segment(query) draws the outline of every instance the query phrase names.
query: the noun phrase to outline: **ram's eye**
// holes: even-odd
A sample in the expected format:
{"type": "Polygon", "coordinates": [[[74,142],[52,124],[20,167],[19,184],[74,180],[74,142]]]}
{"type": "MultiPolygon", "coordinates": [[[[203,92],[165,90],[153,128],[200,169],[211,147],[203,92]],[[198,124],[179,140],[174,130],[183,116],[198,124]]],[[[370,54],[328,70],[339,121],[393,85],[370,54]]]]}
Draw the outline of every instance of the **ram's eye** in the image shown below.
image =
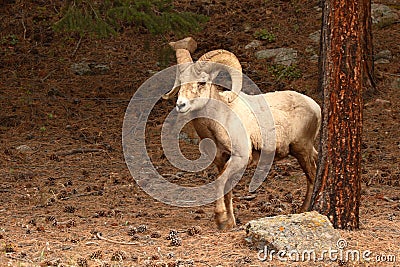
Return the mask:
{"type": "Polygon", "coordinates": [[[199,82],[199,86],[205,86],[206,84],[206,82],[199,82]]]}

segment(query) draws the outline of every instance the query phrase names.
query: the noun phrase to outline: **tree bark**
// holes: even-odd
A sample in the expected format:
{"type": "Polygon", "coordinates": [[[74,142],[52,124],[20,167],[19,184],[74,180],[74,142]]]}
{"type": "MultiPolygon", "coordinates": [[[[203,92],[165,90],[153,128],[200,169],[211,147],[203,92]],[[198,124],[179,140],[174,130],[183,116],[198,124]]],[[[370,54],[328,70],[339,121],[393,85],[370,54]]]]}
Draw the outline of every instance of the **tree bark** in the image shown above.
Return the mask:
{"type": "Polygon", "coordinates": [[[374,64],[373,57],[374,53],[373,46],[372,25],[371,6],[371,0],[362,0],[362,5],[360,9],[361,15],[361,21],[362,25],[361,30],[362,30],[361,37],[361,44],[363,51],[362,65],[363,83],[363,97],[366,98],[373,96],[377,93],[376,80],[374,70],[374,64]]]}
{"type": "Polygon", "coordinates": [[[363,101],[362,97],[363,87],[374,85],[372,74],[373,69],[372,54],[368,49],[372,49],[372,37],[367,30],[367,17],[370,12],[370,0],[324,0],[323,17],[321,37],[320,62],[320,86],[323,92],[322,125],[318,167],[311,209],[316,210],[328,216],[335,228],[348,229],[357,229],[359,225],[359,213],[361,182],[361,151],[362,113],[363,101]]]}

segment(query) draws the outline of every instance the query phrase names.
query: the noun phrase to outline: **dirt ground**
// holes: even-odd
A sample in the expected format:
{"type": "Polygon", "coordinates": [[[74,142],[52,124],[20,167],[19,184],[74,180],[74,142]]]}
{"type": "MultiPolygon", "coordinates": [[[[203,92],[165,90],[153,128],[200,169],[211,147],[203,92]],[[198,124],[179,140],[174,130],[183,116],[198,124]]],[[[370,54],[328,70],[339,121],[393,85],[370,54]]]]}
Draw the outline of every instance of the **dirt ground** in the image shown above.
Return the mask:
{"type": "MultiPolygon", "coordinates": [[[[341,231],[349,249],[372,252],[372,262],[282,262],[277,260],[261,262],[256,251],[248,247],[243,226],[251,219],[294,212],[301,203],[305,192],[305,178],[296,161],[291,158],[276,163],[255,197],[247,200],[249,176],[245,177],[234,190],[234,205],[239,227],[223,232],[217,230],[213,218],[213,205],[191,208],[179,208],[160,203],[149,196],[136,184],[125,163],[121,145],[122,122],[130,99],[140,85],[154,73],[174,64],[174,57],[167,47],[168,42],[179,38],[172,34],[157,36],[129,29],[112,38],[100,39],[55,33],[50,27],[57,19],[62,1],[16,1],[11,5],[1,0],[0,13],[1,37],[0,56],[0,266],[287,266],[398,266],[400,261],[400,103],[399,79],[400,75],[400,31],[398,23],[382,28],[374,27],[374,51],[391,50],[393,56],[389,63],[376,65],[379,93],[365,100],[363,148],[362,204],[360,215],[361,229],[353,232],[341,231]],[[94,70],[91,75],[78,75],[70,69],[73,64],[82,62],[108,66],[104,71],[94,70]],[[177,230],[179,239],[168,239],[172,230],[177,230]]],[[[233,2],[223,1],[184,1],[176,2],[177,10],[198,12],[211,17],[202,32],[192,34],[199,45],[195,58],[212,49],[223,48],[235,53],[243,65],[243,70],[264,92],[291,89],[308,94],[318,101],[317,84],[317,63],[310,61],[310,55],[319,48],[307,36],[320,28],[320,14],[317,8],[318,1],[268,1],[250,0],[233,2]],[[299,51],[298,69],[303,73],[300,79],[278,79],[268,71],[269,61],[255,59],[254,52],[259,49],[291,46],[299,51]],[[253,34],[260,29],[266,29],[277,37],[272,43],[265,41],[258,49],[244,49],[254,39],[253,34]]],[[[148,124],[148,152],[161,174],[175,174],[179,171],[168,164],[160,151],[159,133],[163,118],[174,106],[173,101],[160,101],[154,109],[148,124]]],[[[189,185],[212,181],[216,171],[198,173],[181,173],[171,181],[189,185]]],[[[182,149],[189,158],[197,156],[197,146],[182,141],[182,149]]],[[[377,1],[399,9],[395,0],[383,0],[377,1]]]]}

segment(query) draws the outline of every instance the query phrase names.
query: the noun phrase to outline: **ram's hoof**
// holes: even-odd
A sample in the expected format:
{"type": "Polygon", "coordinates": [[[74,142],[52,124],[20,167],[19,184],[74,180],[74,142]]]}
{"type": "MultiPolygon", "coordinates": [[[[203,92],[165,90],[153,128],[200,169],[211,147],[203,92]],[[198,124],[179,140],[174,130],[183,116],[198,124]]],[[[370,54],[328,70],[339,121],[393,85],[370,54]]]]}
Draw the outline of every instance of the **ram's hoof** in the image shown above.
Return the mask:
{"type": "Polygon", "coordinates": [[[223,214],[216,214],[216,216],[215,218],[217,226],[219,230],[228,230],[234,228],[236,225],[235,220],[233,217],[229,218],[226,214],[222,213],[223,214]]]}
{"type": "Polygon", "coordinates": [[[231,222],[225,221],[227,222],[218,223],[217,226],[218,224],[218,229],[221,230],[228,230],[234,228],[236,226],[235,222],[231,222]]]}
{"type": "Polygon", "coordinates": [[[310,205],[304,204],[303,204],[298,211],[298,213],[303,213],[309,211],[309,209],[310,205]]]}

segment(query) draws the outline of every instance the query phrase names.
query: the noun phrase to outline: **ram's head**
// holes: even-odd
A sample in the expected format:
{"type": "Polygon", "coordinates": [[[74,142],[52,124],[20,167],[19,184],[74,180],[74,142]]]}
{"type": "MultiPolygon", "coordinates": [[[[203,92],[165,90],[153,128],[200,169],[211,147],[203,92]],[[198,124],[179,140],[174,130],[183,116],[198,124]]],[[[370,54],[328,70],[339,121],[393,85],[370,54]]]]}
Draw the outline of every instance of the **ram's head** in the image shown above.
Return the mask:
{"type": "Polygon", "coordinates": [[[178,98],[176,104],[177,111],[183,113],[198,110],[205,106],[212,95],[216,93],[214,89],[218,88],[213,82],[220,72],[228,72],[231,80],[231,91],[223,92],[218,92],[227,102],[231,102],[235,100],[242,88],[242,69],[239,61],[233,53],[225,50],[216,50],[208,52],[199,58],[194,64],[190,53],[194,51],[196,47],[194,40],[190,37],[180,41],[169,43],[175,49],[178,64],[177,69],[177,74],[174,88],[163,96],[164,99],[169,99],[178,93],[178,98]]]}

